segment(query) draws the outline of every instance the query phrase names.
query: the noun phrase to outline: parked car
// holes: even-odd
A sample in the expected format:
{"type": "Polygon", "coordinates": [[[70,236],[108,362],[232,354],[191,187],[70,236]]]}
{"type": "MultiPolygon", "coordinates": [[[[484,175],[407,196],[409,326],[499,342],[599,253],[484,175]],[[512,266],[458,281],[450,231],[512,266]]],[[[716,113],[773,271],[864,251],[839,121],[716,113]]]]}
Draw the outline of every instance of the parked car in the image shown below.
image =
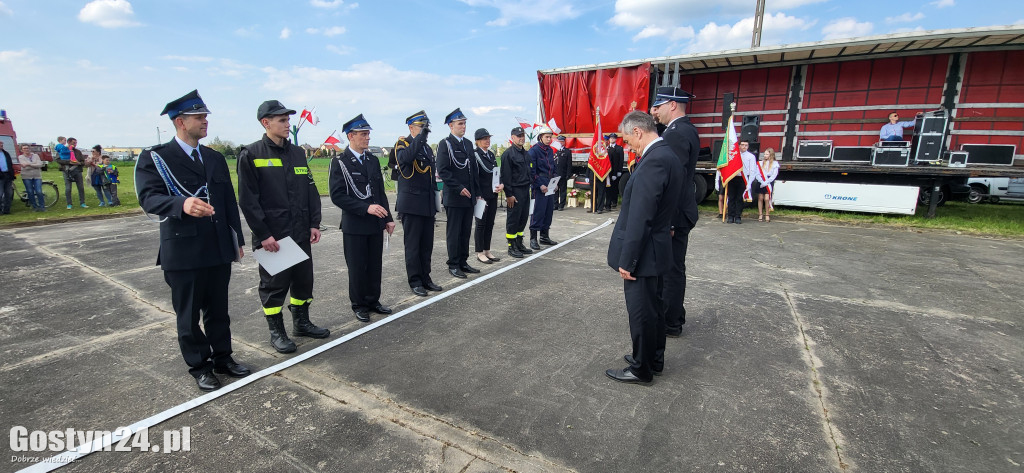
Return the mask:
{"type": "Polygon", "coordinates": [[[983,178],[971,178],[967,181],[970,187],[970,192],[968,196],[968,202],[973,203],[979,203],[987,199],[990,203],[996,203],[1003,199],[1013,201],[1024,201],[1024,178],[983,178]]]}

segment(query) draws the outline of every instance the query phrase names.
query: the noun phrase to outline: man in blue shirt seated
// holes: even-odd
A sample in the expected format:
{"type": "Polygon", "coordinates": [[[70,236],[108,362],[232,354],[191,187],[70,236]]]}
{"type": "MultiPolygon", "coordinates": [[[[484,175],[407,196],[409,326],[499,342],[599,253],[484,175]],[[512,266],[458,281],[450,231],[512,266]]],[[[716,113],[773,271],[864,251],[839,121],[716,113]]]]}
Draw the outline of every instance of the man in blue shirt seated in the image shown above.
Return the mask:
{"type": "Polygon", "coordinates": [[[880,134],[880,141],[905,141],[903,137],[903,128],[913,127],[915,124],[915,120],[899,122],[899,116],[897,112],[893,112],[888,115],[889,122],[881,127],[880,134]]]}

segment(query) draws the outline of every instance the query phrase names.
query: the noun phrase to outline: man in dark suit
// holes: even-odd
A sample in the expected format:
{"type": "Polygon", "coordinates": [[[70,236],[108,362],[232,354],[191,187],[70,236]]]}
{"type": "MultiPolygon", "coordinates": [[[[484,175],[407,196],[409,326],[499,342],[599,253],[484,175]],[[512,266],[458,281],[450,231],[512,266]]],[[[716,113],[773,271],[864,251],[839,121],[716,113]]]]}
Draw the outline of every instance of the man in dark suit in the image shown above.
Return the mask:
{"type": "Polygon", "coordinates": [[[617,142],[618,136],[614,133],[608,135],[607,152],[611,166],[611,170],[605,182],[609,185],[605,188],[604,197],[604,209],[609,210],[614,208],[618,205],[619,195],[619,181],[622,175],[624,159],[624,150],[617,142]]]}
{"type": "Polygon", "coordinates": [[[398,191],[396,209],[403,225],[404,235],[405,262],[409,284],[414,294],[424,297],[428,295],[428,290],[441,291],[442,287],[434,283],[430,276],[431,257],[433,249],[435,216],[439,211],[436,195],[438,191],[435,184],[434,176],[435,156],[427,141],[430,130],[430,123],[426,113],[422,110],[405,119],[410,132],[408,137],[400,138],[394,148],[399,176],[397,183],[398,191]]]}
{"type": "Polygon", "coordinates": [[[362,322],[370,322],[370,310],[380,314],[389,314],[393,311],[380,303],[384,233],[393,234],[395,226],[385,191],[382,172],[377,158],[367,151],[371,127],[361,114],[342,125],[350,145],[330,165],[329,186],[332,202],[342,209],[341,229],[343,233],[344,252],[347,265],[351,306],[358,320],[362,322]]]}
{"type": "Polygon", "coordinates": [[[555,174],[561,177],[558,182],[558,188],[556,192],[557,200],[555,203],[555,209],[560,211],[564,209],[567,201],[567,183],[571,173],[572,165],[572,153],[570,149],[566,147],[566,137],[560,134],[557,139],[561,146],[559,150],[555,153],[556,165],[556,169],[555,174]]]}
{"type": "Polygon", "coordinates": [[[466,273],[479,273],[480,271],[468,265],[469,242],[474,221],[474,206],[480,195],[475,177],[476,173],[476,165],[473,155],[474,144],[465,136],[467,118],[458,108],[446,116],[445,121],[451,131],[450,135],[440,142],[437,147],[437,161],[438,173],[443,181],[442,203],[446,207],[447,217],[446,237],[448,256],[447,264],[451,275],[458,278],[467,278],[466,273]]]}
{"type": "Polygon", "coordinates": [[[671,222],[677,210],[683,172],[682,166],[669,147],[657,134],[653,117],[642,112],[634,111],[627,114],[619,128],[628,144],[640,153],[640,159],[624,190],[623,205],[610,241],[607,260],[610,267],[616,270],[624,281],[624,290],[632,343],[632,352],[624,357],[630,365],[620,370],[608,369],[606,375],[617,381],[629,383],[648,383],[664,369],[665,328],[662,304],[663,276],[672,266],[671,222]]]}
{"type": "Polygon", "coordinates": [[[0,153],[3,153],[0,157],[0,214],[9,214],[14,192],[13,188],[15,177],[15,170],[13,161],[10,154],[3,147],[3,143],[0,141],[0,153]]]}
{"type": "Polygon", "coordinates": [[[664,280],[666,299],[666,336],[677,337],[681,335],[686,313],[684,302],[686,283],[686,268],[685,264],[689,233],[696,225],[698,218],[697,206],[693,184],[696,162],[700,147],[699,136],[695,127],[685,115],[685,105],[693,96],[684,90],[673,87],[659,87],[651,111],[656,121],[667,126],[661,136],[683,166],[682,191],[677,212],[672,221],[673,266],[664,280]]]}
{"type": "Polygon", "coordinates": [[[207,108],[196,90],[167,104],[161,114],[170,116],[176,131],[175,139],[143,151],[137,162],[135,178],[140,206],[148,213],[160,216],[160,243],[157,262],[164,271],[165,280],[171,289],[172,304],[176,313],[178,341],[184,359],[201,390],[210,391],[220,388],[221,384],[214,372],[237,377],[247,376],[252,371],[232,359],[228,291],[232,262],[242,258],[244,243],[235,193],[224,157],[217,151],[199,144],[199,140],[207,136],[207,108]],[[203,329],[198,325],[202,316],[203,329]]]}

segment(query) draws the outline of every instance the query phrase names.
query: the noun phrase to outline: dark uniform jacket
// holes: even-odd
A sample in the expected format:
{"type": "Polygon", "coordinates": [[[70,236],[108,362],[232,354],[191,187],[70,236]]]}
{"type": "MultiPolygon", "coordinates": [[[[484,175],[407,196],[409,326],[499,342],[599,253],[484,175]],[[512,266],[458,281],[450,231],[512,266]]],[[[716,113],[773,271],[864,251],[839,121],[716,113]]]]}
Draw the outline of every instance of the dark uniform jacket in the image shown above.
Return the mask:
{"type": "Polygon", "coordinates": [[[493,172],[497,165],[494,153],[489,150],[484,150],[477,147],[474,150],[474,159],[477,165],[476,180],[477,178],[477,188],[483,198],[493,198],[495,195],[493,183],[493,172]]]}
{"type": "Polygon", "coordinates": [[[148,213],[167,218],[160,225],[161,240],[156,264],[160,265],[164,271],[191,270],[231,263],[237,258],[239,249],[244,243],[237,203],[226,162],[220,153],[208,147],[200,146],[199,151],[204,164],[195,163],[191,157],[185,154],[180,145],[173,139],[167,143],[155,146],[142,152],[136,165],[135,184],[138,190],[140,206],[148,213]],[[154,153],[161,157],[169,172],[189,193],[195,194],[200,187],[207,186],[210,204],[214,209],[215,215],[204,217],[193,217],[183,213],[183,205],[188,195],[173,195],[158,172],[153,159],[154,153]]]}
{"type": "Polygon", "coordinates": [[[476,186],[475,171],[476,163],[472,152],[473,144],[469,139],[464,137],[461,142],[451,134],[438,144],[437,151],[437,159],[438,173],[444,183],[442,197],[443,205],[450,207],[472,207],[480,193],[476,186]],[[468,189],[472,196],[468,198],[460,194],[463,189],[468,189]]]}
{"type": "Polygon", "coordinates": [[[512,145],[503,152],[501,159],[500,171],[501,173],[500,182],[507,188],[517,187],[522,188],[530,186],[532,179],[529,156],[524,148],[512,145]]]}
{"type": "Polygon", "coordinates": [[[529,154],[532,170],[532,187],[536,192],[540,192],[540,187],[548,185],[551,179],[556,176],[553,148],[540,142],[530,148],[529,154]]]}
{"type": "Polygon", "coordinates": [[[697,159],[700,148],[699,136],[697,131],[688,118],[684,116],[673,121],[666,129],[662,136],[665,141],[683,165],[684,173],[682,180],[682,192],[680,199],[678,213],[672,220],[673,228],[693,229],[698,220],[698,215],[695,190],[693,183],[697,159]]]}
{"type": "Polygon", "coordinates": [[[628,271],[635,277],[652,277],[665,274],[672,266],[671,220],[677,210],[683,173],[682,166],[663,139],[650,144],[628,181],[623,194],[622,209],[612,234],[607,257],[607,264],[614,269],[622,268],[628,271]]]}
{"type": "Polygon", "coordinates": [[[572,154],[568,148],[564,147],[555,154],[556,166],[555,175],[561,176],[564,179],[568,179],[571,172],[572,154]]]}
{"type": "Polygon", "coordinates": [[[319,193],[307,164],[304,151],[286,140],[284,147],[279,146],[264,134],[262,139],[242,148],[237,161],[239,205],[253,236],[253,248],[259,248],[262,241],[272,236],[277,240],[290,236],[298,243],[310,240],[310,228],[318,228],[321,221],[321,203],[319,193]]]}
{"type": "Polygon", "coordinates": [[[415,137],[403,137],[396,142],[394,150],[399,168],[399,176],[397,180],[397,212],[404,214],[432,217],[438,212],[435,195],[437,189],[434,177],[435,160],[432,148],[426,143],[427,133],[421,132],[415,137]]]}
{"type": "Polygon", "coordinates": [[[609,176],[616,179],[612,185],[617,185],[618,177],[620,177],[623,170],[624,156],[624,149],[616,143],[614,146],[608,147],[608,156],[611,164],[609,176]]]}
{"type": "Polygon", "coordinates": [[[330,167],[329,186],[332,202],[342,209],[341,231],[357,235],[369,235],[385,230],[386,223],[394,221],[390,210],[386,217],[382,218],[366,213],[369,206],[375,204],[390,209],[385,190],[382,174],[378,159],[366,150],[363,155],[363,163],[360,163],[349,147],[344,152],[332,161],[330,167]],[[351,188],[341,167],[344,166],[352,180],[355,189],[351,188]],[[365,195],[368,188],[371,194],[364,199],[357,196],[355,190],[365,195]]]}
{"type": "MultiPolygon", "coordinates": [[[[388,168],[390,171],[390,176],[391,180],[397,182],[399,174],[399,165],[398,167],[397,153],[398,151],[397,146],[392,148],[388,155],[388,168]]],[[[399,142],[407,139],[403,137],[399,138],[399,142]]],[[[408,144],[408,141],[405,143],[408,144]]]]}

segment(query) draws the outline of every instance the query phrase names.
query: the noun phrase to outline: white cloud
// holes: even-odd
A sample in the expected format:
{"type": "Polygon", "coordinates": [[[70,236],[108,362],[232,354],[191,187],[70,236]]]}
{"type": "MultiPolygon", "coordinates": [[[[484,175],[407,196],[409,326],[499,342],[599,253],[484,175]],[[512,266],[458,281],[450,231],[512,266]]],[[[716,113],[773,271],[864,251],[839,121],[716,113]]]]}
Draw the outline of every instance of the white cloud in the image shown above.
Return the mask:
{"type": "Polygon", "coordinates": [[[955,0],[938,0],[934,1],[929,4],[932,5],[938,8],[943,8],[955,6],[955,0]]]}
{"type": "Polygon", "coordinates": [[[487,22],[487,26],[507,26],[511,24],[550,23],[557,23],[561,21],[576,18],[582,13],[568,0],[459,0],[472,7],[484,7],[495,8],[499,10],[499,17],[487,22]]]}
{"type": "Polygon", "coordinates": [[[913,14],[908,12],[901,15],[893,17],[888,17],[885,19],[886,23],[892,24],[893,23],[904,23],[917,21],[922,19],[926,16],[920,12],[913,14]]]}
{"type": "Polygon", "coordinates": [[[105,70],[106,67],[93,64],[90,60],[83,59],[76,61],[77,68],[93,71],[105,70]]]}
{"type": "Polygon", "coordinates": [[[200,56],[190,56],[170,55],[166,55],[161,58],[163,59],[172,61],[189,62],[201,62],[205,63],[214,61],[214,58],[210,57],[200,56]]]}
{"type": "Polygon", "coordinates": [[[281,30],[279,37],[281,39],[287,39],[290,37],[291,33],[291,29],[286,27],[281,30]]]}
{"type": "Polygon", "coordinates": [[[825,39],[836,39],[857,37],[869,35],[873,29],[873,24],[870,22],[857,22],[856,18],[850,17],[846,17],[830,21],[821,31],[825,39]]]}
{"type": "Polygon", "coordinates": [[[28,50],[20,50],[16,51],[12,50],[7,50],[3,51],[0,51],[0,65],[20,66],[26,63],[34,62],[34,58],[29,54],[28,50]]]}
{"type": "Polygon", "coordinates": [[[311,0],[310,3],[313,6],[318,8],[331,9],[338,8],[344,4],[344,0],[311,0]]]}
{"type": "MultiPolygon", "coordinates": [[[[710,17],[736,16],[737,11],[746,14],[752,10],[751,0],[720,0],[716,1],[702,0],[615,0],[615,15],[609,20],[612,24],[630,29],[645,29],[649,27],[660,28],[670,33],[673,28],[679,28],[710,17]]],[[[828,0],[772,0],[768,5],[766,17],[773,12],[799,7],[804,5],[824,2],[828,0]]]]}
{"type": "Polygon", "coordinates": [[[346,32],[346,28],[339,26],[335,26],[327,28],[316,28],[312,27],[306,28],[305,32],[312,35],[323,34],[324,36],[331,37],[336,36],[342,34],[346,32]]]}
{"type": "Polygon", "coordinates": [[[496,106],[485,106],[471,107],[471,111],[475,114],[480,115],[486,115],[496,111],[511,112],[521,112],[526,110],[523,106],[505,105],[498,105],[496,106]]]}
{"type": "Polygon", "coordinates": [[[242,27],[238,28],[233,32],[237,36],[251,38],[255,38],[259,36],[257,30],[260,25],[254,25],[247,27],[242,27]]]}
{"type": "Polygon", "coordinates": [[[345,46],[327,45],[326,48],[329,51],[339,55],[348,55],[354,52],[354,48],[349,46],[345,46]]]}
{"type": "Polygon", "coordinates": [[[0,16],[13,16],[13,11],[8,7],[3,3],[5,2],[0,1],[0,16]]]}
{"type": "Polygon", "coordinates": [[[113,28],[137,26],[141,24],[135,20],[133,9],[130,3],[126,0],[94,0],[84,6],[78,15],[78,20],[87,23],[92,23],[105,28],[113,28]]]}
{"type": "MultiPolygon", "coordinates": [[[[754,17],[747,17],[731,25],[719,25],[713,22],[709,23],[700,29],[688,47],[690,52],[704,52],[746,48],[750,46],[754,22],[754,17]]],[[[778,44],[789,34],[798,30],[807,30],[816,24],[816,20],[808,20],[786,15],[782,13],[766,14],[763,19],[761,45],[778,44]]]]}

